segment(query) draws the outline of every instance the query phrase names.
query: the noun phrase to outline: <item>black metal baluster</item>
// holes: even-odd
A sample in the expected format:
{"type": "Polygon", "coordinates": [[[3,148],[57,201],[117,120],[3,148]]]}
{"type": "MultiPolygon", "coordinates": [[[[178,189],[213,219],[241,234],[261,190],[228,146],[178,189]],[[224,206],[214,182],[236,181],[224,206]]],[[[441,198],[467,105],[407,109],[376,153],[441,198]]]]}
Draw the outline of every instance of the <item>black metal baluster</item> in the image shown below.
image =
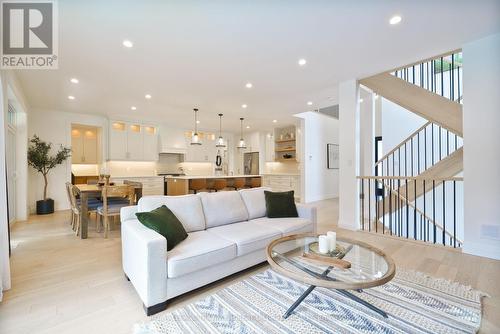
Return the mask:
{"type": "Polygon", "coordinates": [[[419,175],[420,173],[420,138],[420,131],[417,135],[417,171],[419,175]]]}
{"type": "Polygon", "coordinates": [[[447,130],[447,156],[449,156],[449,140],[450,142],[449,137],[449,130],[447,130]]]}
{"type": "Polygon", "coordinates": [[[389,182],[389,186],[391,190],[390,191],[388,207],[389,205],[389,224],[390,230],[391,232],[393,228],[392,225],[392,218],[393,214],[392,205],[392,199],[393,179],[389,179],[388,182],[389,182]]]}
{"type": "MultiPolygon", "coordinates": [[[[379,202],[377,194],[379,182],[378,179],[374,181],[377,182],[374,184],[375,188],[374,190],[375,192],[375,205],[376,213],[375,228],[375,232],[378,233],[378,229],[379,211],[379,202]]],[[[371,222],[370,224],[370,233],[371,231],[371,222]]]]}
{"type": "Polygon", "coordinates": [[[404,146],[404,151],[405,153],[404,152],[405,164],[405,177],[407,177],[407,144],[405,141],[404,146]]]}
{"type": "Polygon", "coordinates": [[[364,189],[364,180],[365,179],[361,178],[361,191],[362,201],[361,206],[362,212],[361,214],[362,230],[364,230],[364,202],[365,198],[364,189]]]}
{"type": "MultiPolygon", "coordinates": [[[[411,148],[411,175],[412,177],[415,176],[414,173],[414,161],[413,157],[414,149],[413,141],[413,137],[409,140],[411,140],[411,146],[410,144],[411,148]]],[[[418,137],[418,132],[417,135],[418,137]]]]}
{"type": "Polygon", "coordinates": [[[415,67],[413,64],[412,69],[412,83],[415,84],[415,67]]]}
{"type": "MultiPolygon", "coordinates": [[[[417,184],[417,179],[414,179],[414,237],[415,241],[417,239],[416,235],[417,229],[416,216],[417,218],[417,194],[416,190],[417,184]]],[[[425,194],[424,195],[425,197],[425,194]]]]}
{"type": "Polygon", "coordinates": [[[453,184],[453,247],[456,248],[456,182],[454,179],[453,184]]]}
{"type": "MultiPolygon", "coordinates": [[[[398,177],[397,184],[397,211],[397,218],[398,216],[397,226],[399,227],[401,223],[401,202],[400,191],[401,183],[400,185],[400,180],[398,177]]],[[[399,235],[399,229],[398,231],[398,237],[399,235]]]]}
{"type": "Polygon", "coordinates": [[[454,54],[452,54],[451,59],[451,66],[450,77],[451,75],[450,86],[451,100],[454,101],[454,54]]]}
{"type": "Polygon", "coordinates": [[[433,196],[433,242],[435,245],[436,241],[436,228],[435,211],[435,180],[433,180],[432,184],[433,188],[433,192],[432,190],[433,196]]]}
{"type": "Polygon", "coordinates": [[[424,170],[428,169],[427,168],[427,134],[426,136],[427,131],[427,127],[425,127],[424,130],[424,170]]]}
{"type": "Polygon", "coordinates": [[[434,125],[435,124],[431,123],[431,148],[432,158],[431,162],[432,160],[432,164],[431,166],[435,165],[434,164],[434,125]]]}
{"type": "Polygon", "coordinates": [[[444,68],[443,57],[440,58],[441,62],[441,96],[444,96],[444,68]]]}
{"type": "Polygon", "coordinates": [[[434,94],[436,90],[435,69],[435,60],[432,60],[431,65],[431,81],[432,91],[434,94]]]}
{"type": "Polygon", "coordinates": [[[382,200],[383,207],[382,210],[382,220],[383,224],[382,229],[383,234],[384,234],[385,226],[385,183],[383,179],[382,180],[382,195],[383,193],[382,200]]]}
{"type": "Polygon", "coordinates": [[[445,202],[446,202],[445,195],[445,190],[446,186],[445,182],[447,181],[443,180],[443,229],[442,236],[443,240],[443,245],[445,245],[446,225],[446,220],[445,215],[446,217],[445,211],[446,213],[445,202]]]}
{"type": "MultiPolygon", "coordinates": [[[[424,219],[426,216],[426,195],[425,178],[423,181],[423,209],[424,219]]],[[[426,236],[425,238],[426,233],[425,228],[425,224],[424,226],[424,241],[426,241],[426,236]]]]}
{"type": "Polygon", "coordinates": [[[405,179],[406,197],[406,238],[410,237],[409,236],[409,210],[408,193],[408,179],[405,179]]]}
{"type": "Polygon", "coordinates": [[[430,65],[428,61],[425,65],[426,69],[426,77],[427,75],[426,82],[426,88],[429,90],[431,90],[429,84],[429,69],[430,65]]]}
{"type": "Polygon", "coordinates": [[[439,126],[439,132],[438,130],[439,134],[439,162],[442,158],[442,151],[441,153],[442,149],[442,128],[443,127],[439,126]]]}
{"type": "Polygon", "coordinates": [[[368,218],[369,216],[368,222],[368,226],[370,232],[371,230],[371,198],[372,200],[371,193],[371,179],[368,179],[368,218]]]}

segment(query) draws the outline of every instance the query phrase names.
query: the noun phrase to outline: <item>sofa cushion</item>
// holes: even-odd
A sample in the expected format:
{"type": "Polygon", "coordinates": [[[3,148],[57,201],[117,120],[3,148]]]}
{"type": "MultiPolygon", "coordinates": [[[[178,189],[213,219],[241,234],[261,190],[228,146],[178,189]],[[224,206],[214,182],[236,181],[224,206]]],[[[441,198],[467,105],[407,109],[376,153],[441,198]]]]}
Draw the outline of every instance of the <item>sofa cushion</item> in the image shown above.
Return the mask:
{"type": "Polygon", "coordinates": [[[229,224],[237,222],[246,221],[248,218],[248,214],[244,203],[238,191],[220,191],[222,192],[208,193],[199,193],[198,195],[201,199],[204,215],[205,213],[206,227],[207,229],[212,227],[229,224]]]}
{"type": "Polygon", "coordinates": [[[191,194],[192,195],[176,196],[145,196],[140,199],[138,203],[138,212],[149,212],[163,205],[166,205],[180,221],[188,233],[205,229],[205,219],[201,202],[198,196],[191,194]]]}
{"type": "Polygon", "coordinates": [[[266,203],[265,198],[264,191],[269,191],[272,189],[265,187],[260,187],[256,188],[245,189],[239,190],[239,192],[248,212],[248,219],[253,219],[262,217],[266,216],[266,203]]]}
{"type": "Polygon", "coordinates": [[[189,273],[196,272],[204,268],[228,261],[236,257],[236,246],[233,242],[215,235],[206,231],[196,231],[188,234],[188,237],[179,244],[172,250],[167,253],[167,270],[169,278],[178,277],[189,273]]]}
{"type": "Polygon", "coordinates": [[[266,209],[267,217],[272,218],[298,217],[298,213],[296,207],[294,197],[294,191],[277,192],[265,191],[264,192],[266,204],[266,209]]]}
{"type": "Polygon", "coordinates": [[[269,225],[257,224],[253,221],[246,221],[207,229],[207,232],[230,241],[237,245],[237,255],[239,256],[247,254],[257,250],[263,249],[274,239],[281,237],[281,232],[277,229],[274,228],[269,225]]]}
{"type": "Polygon", "coordinates": [[[264,217],[248,221],[263,227],[271,227],[280,231],[283,236],[293,234],[313,232],[313,224],[310,220],[302,218],[270,218],[264,217]]]}
{"type": "Polygon", "coordinates": [[[182,224],[169,208],[164,205],[149,212],[137,212],[136,215],[140,222],[147,227],[159,233],[167,239],[167,250],[171,250],[178,244],[188,236],[182,224]]]}

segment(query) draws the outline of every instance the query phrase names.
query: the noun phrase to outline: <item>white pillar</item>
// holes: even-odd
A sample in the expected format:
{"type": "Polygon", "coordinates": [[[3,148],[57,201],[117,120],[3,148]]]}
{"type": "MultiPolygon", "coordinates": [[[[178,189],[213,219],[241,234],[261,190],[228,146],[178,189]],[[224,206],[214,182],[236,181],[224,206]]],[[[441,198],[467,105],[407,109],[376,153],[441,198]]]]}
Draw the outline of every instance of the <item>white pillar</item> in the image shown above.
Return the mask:
{"type": "Polygon", "coordinates": [[[500,96],[498,92],[500,85],[500,33],[463,45],[463,59],[464,63],[463,78],[464,101],[463,108],[464,158],[464,252],[471,254],[500,259],[500,217],[498,208],[500,201],[500,180],[498,173],[500,169],[500,150],[498,146],[500,139],[500,96]]]}
{"type": "Polygon", "coordinates": [[[339,165],[339,227],[354,230],[359,229],[359,207],[358,182],[356,178],[359,174],[359,86],[356,80],[349,80],[339,84],[339,151],[340,158],[339,165]]]}

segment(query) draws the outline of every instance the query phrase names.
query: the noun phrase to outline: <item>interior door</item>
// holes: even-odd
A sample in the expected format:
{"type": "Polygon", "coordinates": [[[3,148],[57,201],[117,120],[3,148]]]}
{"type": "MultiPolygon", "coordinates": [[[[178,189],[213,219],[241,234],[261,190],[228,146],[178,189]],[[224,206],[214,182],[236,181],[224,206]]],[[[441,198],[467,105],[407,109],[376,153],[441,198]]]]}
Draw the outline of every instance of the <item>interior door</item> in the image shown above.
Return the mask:
{"type": "Polygon", "coordinates": [[[7,133],[6,147],[7,169],[7,185],[8,207],[8,211],[9,223],[15,222],[16,218],[16,180],[17,176],[16,171],[16,134],[14,130],[9,127],[7,133]]]}

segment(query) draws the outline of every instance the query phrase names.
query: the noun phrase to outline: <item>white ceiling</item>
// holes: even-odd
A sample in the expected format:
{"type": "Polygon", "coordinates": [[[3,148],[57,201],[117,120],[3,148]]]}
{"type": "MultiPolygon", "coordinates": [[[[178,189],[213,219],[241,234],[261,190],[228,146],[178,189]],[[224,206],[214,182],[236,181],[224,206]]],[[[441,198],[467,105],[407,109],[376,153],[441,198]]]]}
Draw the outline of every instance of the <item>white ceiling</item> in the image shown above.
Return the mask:
{"type": "Polygon", "coordinates": [[[337,84],[343,80],[362,77],[458,48],[466,42],[500,31],[500,1],[477,0],[403,1],[177,1],[77,1],[59,0],[59,70],[25,70],[18,73],[30,105],[34,108],[100,114],[112,117],[166,122],[174,126],[191,127],[193,122],[192,107],[200,107],[200,128],[215,129],[218,125],[217,113],[223,112],[226,131],[239,130],[239,117],[245,117],[252,130],[272,127],[275,118],[280,125],[291,122],[293,114],[337,103],[337,84]],[[404,18],[399,25],[391,26],[388,21],[396,13],[404,18]],[[134,47],[128,50],[121,45],[124,38],[133,41],[134,47]],[[308,62],[303,68],[296,65],[299,58],[306,58],[308,62]],[[70,77],[77,77],[81,82],[75,85],[69,82],[70,77]],[[251,89],[244,88],[247,80],[255,86],[251,89]],[[144,98],[146,92],[154,96],[150,101],[144,98]],[[75,101],[68,100],[67,95],[75,95],[75,101]],[[314,101],[312,108],[306,105],[306,101],[314,101]],[[137,106],[137,111],[129,110],[132,105],[137,106]],[[248,105],[247,109],[240,108],[243,103],[248,105]]]}

